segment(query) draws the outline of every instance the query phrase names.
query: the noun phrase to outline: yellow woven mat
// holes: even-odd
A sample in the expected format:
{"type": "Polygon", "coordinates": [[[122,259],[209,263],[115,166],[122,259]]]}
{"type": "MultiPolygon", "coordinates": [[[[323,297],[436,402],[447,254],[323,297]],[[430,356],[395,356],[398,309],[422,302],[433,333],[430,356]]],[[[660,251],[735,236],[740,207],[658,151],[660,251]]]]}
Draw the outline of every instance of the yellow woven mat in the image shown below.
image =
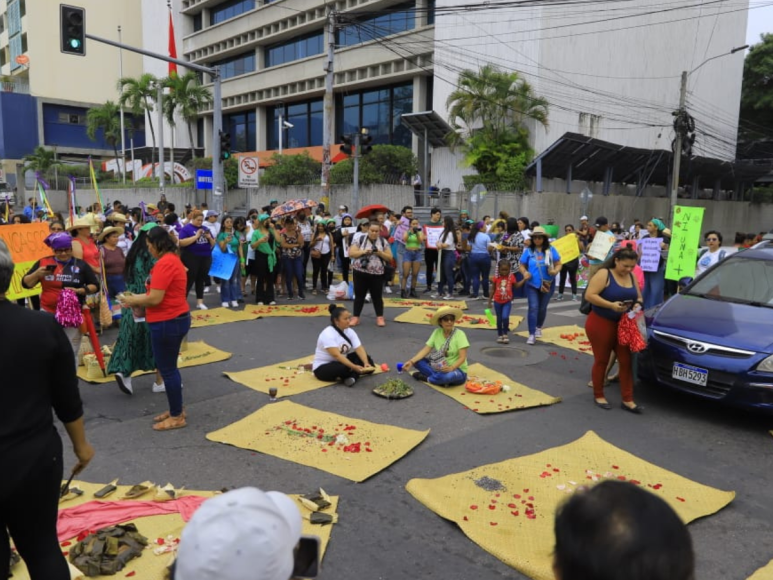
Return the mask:
{"type": "Polygon", "coordinates": [[[384,303],[385,307],[401,308],[418,307],[436,310],[442,307],[452,307],[464,310],[468,309],[467,303],[463,301],[425,300],[417,299],[385,298],[384,303]]]}
{"type": "Polygon", "coordinates": [[[220,430],[207,434],[207,439],[263,453],[322,470],[356,482],[364,481],[390,465],[409,452],[426,438],[430,431],[416,431],[352,418],[317,410],[287,401],[267,405],[245,418],[220,430]]]}
{"type": "MultiPolygon", "coordinates": [[[[542,331],[543,336],[536,341],[539,342],[546,342],[554,344],[558,346],[587,354],[592,356],[592,348],[583,328],[575,325],[571,326],[564,326],[544,328],[542,331]]],[[[520,336],[529,337],[528,331],[516,333],[520,336]]]]}
{"type": "Polygon", "coordinates": [[[237,322],[253,320],[258,317],[249,313],[245,310],[236,310],[220,307],[207,310],[191,310],[192,323],[191,327],[195,328],[237,322]]]}
{"type": "MultiPolygon", "coordinates": [[[[96,576],[96,578],[113,578],[124,577],[132,571],[136,572],[134,577],[140,579],[157,580],[163,578],[164,569],[171,563],[172,555],[168,554],[156,555],[151,550],[159,545],[156,542],[158,538],[166,539],[169,535],[179,538],[186,524],[179,514],[142,517],[130,521],[136,524],[139,532],[150,540],[151,545],[150,549],[146,549],[142,556],[129,562],[127,566],[115,576],[96,576]]],[[[79,481],[75,481],[71,484],[78,487],[86,493],[78,497],[60,504],[60,509],[72,507],[94,500],[93,493],[105,486],[101,483],[97,484],[79,481]]],[[[323,556],[331,538],[333,524],[324,526],[314,525],[304,518],[303,523],[303,533],[320,537],[321,545],[320,558],[323,556]]],[[[14,580],[29,580],[29,575],[23,562],[14,568],[14,580]]],[[[131,486],[119,484],[117,490],[104,501],[119,501],[131,486]]],[[[211,491],[193,491],[183,490],[179,496],[192,495],[211,497],[218,493],[211,491]]],[[[331,496],[331,506],[324,511],[327,513],[336,513],[340,496],[331,496]]],[[[298,500],[299,494],[287,494],[294,499],[303,514],[310,513],[298,500]]],[[[76,541],[73,537],[68,545],[62,545],[63,552],[67,552],[76,541]]],[[[152,492],[135,499],[143,501],[150,500],[153,496],[152,492]]],[[[314,491],[310,488],[303,493],[314,491]]]]}
{"type": "Polygon", "coordinates": [[[752,574],[747,580],[773,580],[773,559],[768,564],[759,569],[752,574]]]}
{"type": "Polygon", "coordinates": [[[434,479],[414,479],[408,482],[407,489],[417,500],[442,517],[455,522],[472,541],[507,564],[536,580],[553,580],[552,557],[555,542],[553,528],[556,509],[578,485],[585,485],[607,478],[626,479],[644,487],[662,498],[672,506],[685,523],[717,512],[733,500],[736,493],[718,490],[692,481],[647,462],[606,442],[590,430],[577,441],[532,455],[513,459],[434,479]]]}
{"type": "MultiPolygon", "coordinates": [[[[436,310],[414,307],[396,317],[395,321],[399,322],[431,325],[431,319],[436,310]]],[[[464,315],[461,320],[457,322],[456,326],[462,328],[490,330],[496,330],[496,325],[491,325],[485,315],[464,315]]],[[[517,316],[510,316],[510,327],[511,331],[518,327],[523,320],[523,317],[517,316]]]]}
{"type": "Polygon", "coordinates": [[[460,403],[466,408],[480,414],[497,413],[521,409],[555,404],[560,402],[561,398],[551,396],[516,382],[504,375],[486,367],[478,362],[468,366],[468,381],[474,381],[481,378],[491,382],[499,381],[510,388],[510,392],[501,392],[495,395],[486,395],[474,394],[467,391],[464,385],[448,388],[435,386],[427,383],[430,387],[439,392],[450,397],[460,403]]]}
{"type": "Polygon", "coordinates": [[[253,318],[278,317],[329,317],[330,315],[328,308],[328,304],[314,305],[316,304],[296,304],[294,305],[287,305],[265,306],[251,305],[245,308],[244,313],[249,315],[253,318]]]}
{"type": "MultiPolygon", "coordinates": [[[[202,341],[188,342],[188,350],[180,354],[182,361],[178,368],[185,368],[229,360],[233,354],[213,347],[202,341]]],[[[114,381],[114,375],[108,375],[107,377],[89,378],[86,373],[86,367],[80,365],[77,370],[78,377],[86,382],[100,384],[106,383],[114,381]]],[[[132,374],[132,377],[148,374],[155,371],[138,371],[132,374]]]]}

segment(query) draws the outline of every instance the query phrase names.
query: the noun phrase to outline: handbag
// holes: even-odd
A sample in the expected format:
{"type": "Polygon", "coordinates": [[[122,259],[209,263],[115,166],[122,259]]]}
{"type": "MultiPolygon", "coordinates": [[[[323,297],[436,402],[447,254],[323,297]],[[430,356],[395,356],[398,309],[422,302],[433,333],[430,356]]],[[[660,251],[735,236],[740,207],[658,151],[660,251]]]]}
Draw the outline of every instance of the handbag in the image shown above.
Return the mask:
{"type": "Polygon", "coordinates": [[[433,369],[439,370],[447,365],[447,354],[450,346],[450,342],[456,331],[456,329],[454,329],[449,336],[440,350],[433,349],[426,357],[433,369]]]}
{"type": "Polygon", "coordinates": [[[314,259],[318,259],[321,258],[321,251],[315,248],[313,248],[310,253],[310,257],[314,259]]]}

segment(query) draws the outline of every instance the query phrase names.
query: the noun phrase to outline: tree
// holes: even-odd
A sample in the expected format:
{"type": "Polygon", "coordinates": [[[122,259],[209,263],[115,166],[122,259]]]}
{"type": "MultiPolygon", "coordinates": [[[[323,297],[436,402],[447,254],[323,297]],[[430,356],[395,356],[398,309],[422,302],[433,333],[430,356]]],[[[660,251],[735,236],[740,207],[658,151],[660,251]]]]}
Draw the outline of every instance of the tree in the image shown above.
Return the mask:
{"type": "Polygon", "coordinates": [[[159,79],[150,73],[146,73],[137,78],[125,77],[118,80],[118,88],[121,93],[119,99],[119,105],[126,107],[135,115],[141,115],[145,117],[147,112],[147,119],[151,134],[153,146],[151,152],[151,167],[154,167],[156,144],[156,140],[152,116],[155,106],[157,94],[157,86],[159,79]]]}
{"type": "Polygon", "coordinates": [[[307,150],[297,155],[281,155],[277,153],[272,155],[272,164],[265,169],[261,177],[261,185],[287,186],[294,185],[306,185],[319,183],[321,172],[321,163],[311,158],[307,150]]]}
{"type": "Polygon", "coordinates": [[[26,170],[30,170],[44,174],[55,167],[59,167],[63,164],[56,160],[56,154],[53,150],[49,150],[42,146],[37,146],[32,153],[24,156],[23,159],[26,170]]]}
{"type": "Polygon", "coordinates": [[[532,87],[516,72],[503,71],[490,64],[482,67],[477,71],[465,70],[460,74],[456,89],[448,96],[449,121],[454,130],[447,138],[451,147],[460,146],[465,156],[465,163],[475,168],[478,173],[487,180],[494,180],[513,170],[508,160],[524,155],[524,159],[528,160],[532,154],[529,144],[529,131],[525,124],[530,120],[547,127],[549,107],[546,99],[535,95],[532,87]]]}
{"type": "Polygon", "coordinates": [[[769,138],[773,131],[773,34],[761,34],[761,41],[750,48],[745,58],[742,87],[740,115],[741,120],[745,125],[739,128],[740,135],[749,139],[759,138],[764,136],[769,138]]]}
{"type": "Polygon", "coordinates": [[[193,72],[189,72],[181,76],[175,75],[165,78],[162,82],[171,90],[163,102],[163,111],[165,117],[171,126],[175,126],[174,116],[177,111],[187,125],[191,151],[191,156],[195,157],[195,150],[192,126],[197,120],[200,112],[210,106],[213,102],[213,98],[208,89],[200,84],[197,75],[193,72]]]}
{"type": "MultiPolygon", "coordinates": [[[[361,157],[359,161],[359,183],[365,185],[376,183],[397,183],[404,173],[410,179],[417,171],[417,160],[411,149],[403,146],[387,145],[376,145],[369,154],[361,157]]],[[[330,178],[332,184],[342,184],[353,183],[353,159],[347,159],[338,163],[332,168],[330,178]]]]}
{"type": "Polygon", "coordinates": [[[97,132],[101,130],[107,144],[112,146],[114,150],[116,162],[120,165],[118,161],[119,157],[117,148],[121,141],[122,129],[132,131],[131,125],[127,125],[122,128],[120,116],[120,107],[112,101],[108,100],[104,105],[89,109],[87,113],[87,135],[92,141],[96,141],[97,137],[97,132]]]}

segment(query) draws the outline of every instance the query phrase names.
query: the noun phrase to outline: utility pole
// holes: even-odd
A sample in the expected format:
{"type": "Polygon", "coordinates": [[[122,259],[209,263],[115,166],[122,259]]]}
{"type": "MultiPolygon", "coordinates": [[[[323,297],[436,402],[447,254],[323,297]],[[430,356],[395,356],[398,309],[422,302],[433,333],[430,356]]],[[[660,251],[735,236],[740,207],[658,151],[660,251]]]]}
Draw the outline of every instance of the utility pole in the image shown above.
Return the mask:
{"type": "Polygon", "coordinates": [[[161,82],[157,82],[157,100],[156,104],[157,110],[157,125],[159,129],[158,147],[159,171],[159,188],[164,192],[165,182],[164,142],[163,119],[162,107],[163,99],[163,85],[161,82]]]}
{"type": "MultiPolygon", "coordinates": [[[[121,150],[122,156],[121,163],[123,183],[125,186],[126,180],[126,175],[125,160],[126,156],[125,143],[124,116],[124,109],[121,104],[120,109],[121,144],[121,150]]],[[[123,79],[122,54],[122,49],[119,48],[119,78],[123,79]]],[[[122,42],[122,35],[121,33],[122,29],[120,25],[117,26],[119,44],[122,42]]]]}
{"type": "Polygon", "coordinates": [[[283,141],[284,123],[284,119],[282,114],[280,113],[278,121],[278,151],[281,156],[283,152],[283,141]]]}
{"type": "Polygon", "coordinates": [[[323,193],[323,197],[327,198],[328,206],[330,202],[330,180],[331,158],[331,142],[334,131],[334,97],[333,93],[334,73],[335,32],[337,13],[331,9],[328,13],[327,30],[327,57],[324,68],[326,73],[325,82],[325,91],[323,101],[323,152],[321,182],[323,193]]]}
{"type": "Polygon", "coordinates": [[[356,211],[359,207],[359,160],[361,155],[360,151],[361,135],[359,129],[354,136],[354,147],[353,156],[354,160],[353,173],[353,191],[352,208],[356,211]]]}
{"type": "Polygon", "coordinates": [[[678,193],[680,168],[683,140],[682,123],[682,119],[686,112],[685,109],[688,71],[683,71],[681,77],[679,109],[675,114],[675,122],[676,136],[673,154],[673,164],[671,190],[670,209],[669,220],[667,225],[673,228],[673,223],[675,207],[678,202],[678,193]]]}

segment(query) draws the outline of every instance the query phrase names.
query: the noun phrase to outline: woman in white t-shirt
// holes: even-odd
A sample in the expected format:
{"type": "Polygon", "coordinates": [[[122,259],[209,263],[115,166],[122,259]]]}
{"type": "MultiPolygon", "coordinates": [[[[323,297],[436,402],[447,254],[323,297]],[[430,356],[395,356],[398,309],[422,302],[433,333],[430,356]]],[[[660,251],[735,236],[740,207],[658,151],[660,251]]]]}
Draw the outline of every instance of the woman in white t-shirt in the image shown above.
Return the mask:
{"type": "Polygon", "coordinates": [[[328,382],[341,380],[345,385],[352,387],[361,375],[369,374],[375,371],[373,360],[366,352],[355,331],[349,327],[351,315],[347,309],[336,305],[330,305],[331,324],[321,332],[318,338],[312,368],[314,374],[317,379],[328,382]]]}
{"type": "Polygon", "coordinates": [[[456,251],[456,246],[459,241],[459,238],[453,218],[447,215],[444,219],[444,228],[437,242],[437,247],[439,250],[439,259],[440,269],[439,280],[437,288],[437,293],[430,296],[434,299],[441,298],[447,300],[451,299],[453,292],[455,278],[454,269],[457,260],[456,251]],[[445,295],[443,292],[444,284],[447,289],[445,295]]]}
{"type": "Polygon", "coordinates": [[[717,263],[725,258],[728,254],[727,250],[721,247],[723,238],[720,232],[712,230],[708,232],[704,235],[704,240],[708,248],[700,252],[696,267],[695,277],[697,277],[717,263]]]}
{"type": "Polygon", "coordinates": [[[333,234],[328,232],[325,221],[320,221],[315,225],[315,229],[311,244],[311,257],[313,269],[312,284],[312,294],[317,295],[317,281],[321,278],[321,290],[324,293],[332,282],[333,274],[328,267],[335,248],[333,240],[333,234]]]}

